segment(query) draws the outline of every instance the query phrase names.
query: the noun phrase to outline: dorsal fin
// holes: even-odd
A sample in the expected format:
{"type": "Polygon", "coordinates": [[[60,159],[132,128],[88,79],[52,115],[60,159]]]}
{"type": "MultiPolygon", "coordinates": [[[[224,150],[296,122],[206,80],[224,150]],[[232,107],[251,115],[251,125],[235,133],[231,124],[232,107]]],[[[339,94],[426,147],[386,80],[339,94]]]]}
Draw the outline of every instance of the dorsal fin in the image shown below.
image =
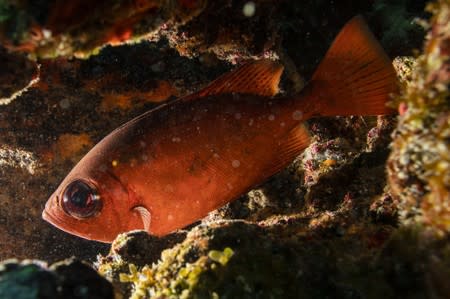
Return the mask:
{"type": "Polygon", "coordinates": [[[277,62],[266,59],[261,60],[248,63],[232,71],[221,76],[215,80],[206,87],[195,93],[182,98],[181,100],[186,101],[202,97],[218,94],[232,93],[251,94],[269,97],[276,95],[278,92],[278,85],[284,67],[277,62]]]}
{"type": "Polygon", "coordinates": [[[357,15],[347,23],[335,39],[313,76],[311,82],[314,94],[319,95],[320,115],[324,116],[369,115],[387,114],[394,112],[385,105],[390,99],[390,94],[397,92],[397,77],[391,61],[373,35],[362,17],[357,15]]]}

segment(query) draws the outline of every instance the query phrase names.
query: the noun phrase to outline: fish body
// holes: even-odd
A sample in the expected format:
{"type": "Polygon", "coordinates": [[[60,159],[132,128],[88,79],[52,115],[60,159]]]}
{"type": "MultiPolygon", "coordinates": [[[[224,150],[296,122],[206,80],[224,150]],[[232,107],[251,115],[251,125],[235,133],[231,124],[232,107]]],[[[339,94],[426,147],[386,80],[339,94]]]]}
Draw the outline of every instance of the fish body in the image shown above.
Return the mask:
{"type": "Polygon", "coordinates": [[[367,115],[386,114],[392,111],[384,106],[391,93],[396,91],[396,77],[390,61],[369,31],[361,17],[355,17],[344,28],[336,39],[308,85],[297,95],[274,98],[283,67],[276,62],[264,60],[248,64],[221,77],[199,92],[158,107],[126,123],[108,135],[89,152],[71,171],[48,201],[43,214],[43,218],[63,230],[81,237],[102,242],[112,242],[117,234],[136,229],[145,229],[148,233],[161,236],[187,225],[203,217],[209,212],[234,199],[285,167],[309,145],[309,136],[302,123],[311,117],[337,115],[367,115]]]}

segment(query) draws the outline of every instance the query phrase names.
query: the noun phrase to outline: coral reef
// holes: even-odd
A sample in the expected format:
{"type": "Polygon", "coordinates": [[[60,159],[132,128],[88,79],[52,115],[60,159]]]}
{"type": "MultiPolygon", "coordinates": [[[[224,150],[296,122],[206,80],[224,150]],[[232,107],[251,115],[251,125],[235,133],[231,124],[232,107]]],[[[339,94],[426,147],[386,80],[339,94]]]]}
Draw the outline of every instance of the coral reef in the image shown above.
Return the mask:
{"type": "MultiPolygon", "coordinates": [[[[242,221],[227,221],[194,228],[183,242],[162,252],[160,260],[152,265],[121,260],[120,273],[108,273],[108,277],[114,277],[115,284],[133,285],[131,293],[127,293],[130,298],[297,298],[301,296],[308,298],[396,298],[400,297],[429,298],[447,298],[449,289],[443,285],[450,275],[448,253],[450,249],[448,240],[424,240],[421,230],[413,227],[401,229],[392,233],[392,228],[369,224],[353,224],[352,228],[325,232],[322,227],[316,226],[314,220],[292,217],[276,224],[263,222],[258,225],[242,221]]],[[[113,261],[122,256],[111,253],[108,260],[113,261]]],[[[99,267],[114,267],[116,262],[109,262],[99,267]]]]}
{"type": "Polygon", "coordinates": [[[450,95],[449,91],[450,77],[450,26],[450,4],[446,1],[440,1],[428,5],[427,9],[434,14],[428,25],[430,28],[424,48],[424,53],[419,57],[401,96],[398,100],[403,107],[403,111],[399,118],[399,124],[394,133],[391,156],[388,165],[390,185],[394,194],[400,201],[402,207],[401,211],[404,220],[408,221],[411,217],[442,232],[450,232],[450,95]]]}
{"type": "MultiPolygon", "coordinates": [[[[404,0],[394,4],[384,0],[372,1],[358,1],[346,0],[331,4],[327,1],[319,1],[300,3],[293,1],[286,1],[279,3],[263,0],[250,1],[164,0],[93,2],[80,0],[68,3],[64,1],[18,1],[2,0],[0,4],[0,42],[10,50],[23,51],[34,57],[48,58],[62,56],[87,57],[98,52],[105,44],[115,45],[164,38],[183,55],[191,57],[212,53],[219,58],[235,62],[245,59],[263,57],[280,57],[287,60],[302,61],[306,69],[312,71],[305,61],[317,61],[313,49],[326,51],[325,43],[331,41],[341,26],[352,16],[362,12],[366,13],[383,32],[382,40],[392,51],[398,51],[397,41],[402,40],[401,47],[405,50],[411,49],[420,38],[421,33],[411,20],[415,17],[419,16],[425,1],[412,1],[404,0]],[[301,43],[292,43],[293,39],[301,43]]],[[[294,67],[289,67],[291,72],[295,72],[294,67]]]]}

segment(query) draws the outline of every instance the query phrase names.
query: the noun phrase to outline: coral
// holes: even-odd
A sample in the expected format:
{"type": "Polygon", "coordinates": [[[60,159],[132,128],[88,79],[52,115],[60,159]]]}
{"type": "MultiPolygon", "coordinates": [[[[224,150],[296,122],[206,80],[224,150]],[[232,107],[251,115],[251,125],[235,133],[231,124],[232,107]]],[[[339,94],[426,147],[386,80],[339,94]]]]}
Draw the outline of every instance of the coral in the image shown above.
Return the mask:
{"type": "Polygon", "coordinates": [[[162,252],[160,260],[156,263],[136,265],[131,263],[116,279],[116,284],[133,285],[129,298],[296,298],[300,297],[315,298],[333,297],[344,298],[396,298],[401,297],[428,298],[434,293],[439,299],[448,296],[448,287],[441,287],[450,272],[449,242],[428,237],[426,231],[419,227],[409,227],[394,231],[390,228],[368,224],[353,224],[349,228],[324,234],[323,221],[342,223],[342,219],[336,220],[320,218],[311,221],[293,217],[285,222],[252,224],[242,221],[224,221],[206,226],[199,226],[191,231],[183,242],[162,252]]]}
{"type": "Polygon", "coordinates": [[[450,46],[450,4],[446,1],[438,1],[427,6],[428,11],[432,12],[433,16],[429,24],[430,29],[424,48],[424,52],[417,60],[417,66],[412,70],[411,79],[404,87],[402,94],[397,100],[404,108],[400,117],[398,127],[394,133],[393,148],[388,166],[390,185],[395,196],[399,198],[402,207],[401,212],[405,221],[412,217],[418,221],[427,224],[441,232],[450,231],[450,114],[450,95],[448,87],[450,83],[450,46]]]}
{"type": "Polygon", "coordinates": [[[190,232],[184,242],[163,252],[160,261],[152,267],[143,267],[139,274],[121,275],[124,281],[133,281],[135,287],[133,292],[143,296],[139,298],[161,297],[178,298],[257,298],[264,296],[272,296],[283,297],[283,294],[289,294],[299,286],[290,280],[297,274],[289,268],[296,266],[292,254],[285,254],[296,249],[290,248],[264,236],[264,230],[254,225],[249,225],[242,222],[232,222],[228,224],[199,227],[190,232]],[[143,271],[153,279],[148,279],[148,284],[144,285],[139,278],[143,271]],[[276,272],[276,278],[269,274],[276,272]],[[276,248],[275,253],[270,252],[276,248]],[[229,287],[230,282],[233,287],[229,287]]]}

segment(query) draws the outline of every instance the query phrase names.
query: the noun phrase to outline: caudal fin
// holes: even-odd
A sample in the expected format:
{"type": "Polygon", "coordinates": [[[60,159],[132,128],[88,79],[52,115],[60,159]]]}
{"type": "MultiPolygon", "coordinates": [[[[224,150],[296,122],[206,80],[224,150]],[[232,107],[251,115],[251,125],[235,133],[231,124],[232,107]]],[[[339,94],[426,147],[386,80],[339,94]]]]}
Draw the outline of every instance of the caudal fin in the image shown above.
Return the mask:
{"type": "Polygon", "coordinates": [[[371,32],[361,16],[356,16],[347,23],[335,39],[313,76],[310,83],[314,95],[318,95],[319,101],[318,113],[323,116],[372,115],[389,114],[395,112],[386,106],[391,94],[397,91],[397,79],[395,71],[390,60],[371,32]]]}

